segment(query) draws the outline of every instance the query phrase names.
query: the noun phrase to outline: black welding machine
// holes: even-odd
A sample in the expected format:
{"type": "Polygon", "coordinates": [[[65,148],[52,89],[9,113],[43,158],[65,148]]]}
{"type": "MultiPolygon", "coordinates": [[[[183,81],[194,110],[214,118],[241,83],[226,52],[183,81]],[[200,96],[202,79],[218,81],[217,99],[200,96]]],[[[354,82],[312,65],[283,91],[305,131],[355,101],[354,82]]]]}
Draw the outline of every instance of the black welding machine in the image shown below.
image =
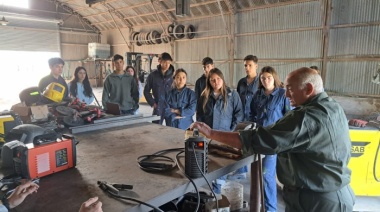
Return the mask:
{"type": "Polygon", "coordinates": [[[198,129],[194,129],[193,134],[193,136],[188,137],[185,141],[185,174],[192,178],[197,178],[202,177],[202,173],[205,174],[208,172],[208,143],[204,137],[199,135],[198,129]]]}
{"type": "Polygon", "coordinates": [[[74,137],[70,135],[61,135],[52,130],[45,130],[39,126],[28,124],[21,125],[10,131],[6,138],[8,137],[13,138],[3,146],[2,155],[3,166],[8,166],[11,164],[14,168],[15,173],[24,178],[30,179],[43,177],[48,175],[68,169],[76,166],[76,142],[74,137]]]}

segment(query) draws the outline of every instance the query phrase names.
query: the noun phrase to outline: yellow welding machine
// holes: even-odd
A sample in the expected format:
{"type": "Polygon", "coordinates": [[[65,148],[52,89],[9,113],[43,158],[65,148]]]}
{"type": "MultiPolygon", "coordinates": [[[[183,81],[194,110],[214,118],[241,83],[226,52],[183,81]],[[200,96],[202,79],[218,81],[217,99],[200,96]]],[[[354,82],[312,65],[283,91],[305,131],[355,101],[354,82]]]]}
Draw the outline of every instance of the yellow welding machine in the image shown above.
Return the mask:
{"type": "Polygon", "coordinates": [[[350,136],[352,144],[351,153],[351,157],[350,161],[348,165],[352,171],[351,178],[351,185],[356,195],[363,196],[380,196],[380,154],[380,130],[354,129],[350,129],[350,136]]]}

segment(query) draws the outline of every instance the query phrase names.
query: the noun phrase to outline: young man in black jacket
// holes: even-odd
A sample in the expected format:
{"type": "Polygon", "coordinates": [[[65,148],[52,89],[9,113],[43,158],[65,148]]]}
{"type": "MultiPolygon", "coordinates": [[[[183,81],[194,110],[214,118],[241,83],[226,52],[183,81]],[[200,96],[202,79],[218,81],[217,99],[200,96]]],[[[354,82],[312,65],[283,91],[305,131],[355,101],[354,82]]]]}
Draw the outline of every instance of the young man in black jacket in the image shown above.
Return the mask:
{"type": "MultiPolygon", "coordinates": [[[[165,105],[165,93],[170,90],[173,82],[173,78],[174,68],[171,64],[172,62],[172,58],[169,53],[164,52],[159,59],[159,64],[156,69],[148,76],[144,89],[144,96],[147,102],[153,109],[153,115],[163,116],[165,105]]],[[[162,119],[159,121],[154,121],[152,122],[162,124],[162,119]]]]}

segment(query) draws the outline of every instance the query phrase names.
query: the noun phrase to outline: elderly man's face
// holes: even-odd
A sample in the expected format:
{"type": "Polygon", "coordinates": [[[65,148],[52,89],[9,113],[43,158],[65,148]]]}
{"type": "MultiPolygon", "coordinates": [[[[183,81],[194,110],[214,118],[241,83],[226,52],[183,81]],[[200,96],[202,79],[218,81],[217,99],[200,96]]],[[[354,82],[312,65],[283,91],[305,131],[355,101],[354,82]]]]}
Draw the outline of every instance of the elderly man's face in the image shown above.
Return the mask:
{"type": "Polygon", "coordinates": [[[291,106],[296,107],[301,105],[306,102],[308,98],[307,93],[307,89],[306,87],[302,89],[301,86],[300,80],[298,80],[294,75],[290,75],[286,78],[285,83],[286,92],[285,94],[288,99],[289,97],[290,104],[291,106]]]}

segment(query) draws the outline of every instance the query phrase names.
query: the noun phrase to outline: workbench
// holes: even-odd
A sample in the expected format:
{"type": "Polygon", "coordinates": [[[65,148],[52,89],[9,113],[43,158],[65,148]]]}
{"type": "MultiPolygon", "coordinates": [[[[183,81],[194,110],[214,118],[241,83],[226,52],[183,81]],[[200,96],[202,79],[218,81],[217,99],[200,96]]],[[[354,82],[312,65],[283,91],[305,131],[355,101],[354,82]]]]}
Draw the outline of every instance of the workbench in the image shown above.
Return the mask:
{"type": "MultiPolygon", "coordinates": [[[[13,211],[34,211],[78,211],[82,203],[91,197],[98,196],[103,205],[103,211],[108,212],[126,211],[137,212],[153,210],[151,208],[129,201],[112,198],[98,187],[97,181],[106,181],[110,183],[116,183],[129,184],[134,186],[133,190],[127,192],[127,195],[155,206],[160,206],[188,192],[194,191],[194,187],[178,168],[166,173],[148,173],[139,168],[136,159],[142,155],[151,154],[164,149],[184,147],[184,139],[185,131],[178,129],[150,123],[143,123],[122,127],[74,135],[79,143],[77,147],[77,163],[76,167],[41,178],[38,193],[28,196],[24,202],[13,211]]],[[[253,156],[237,160],[230,159],[209,155],[208,172],[206,176],[210,183],[214,179],[236,170],[242,166],[251,164],[255,160],[253,156]]],[[[203,186],[207,183],[202,177],[194,180],[197,186],[203,186]]],[[[176,153],[167,155],[174,158],[176,153]]],[[[184,152],[181,159],[184,165],[184,152]]]]}

